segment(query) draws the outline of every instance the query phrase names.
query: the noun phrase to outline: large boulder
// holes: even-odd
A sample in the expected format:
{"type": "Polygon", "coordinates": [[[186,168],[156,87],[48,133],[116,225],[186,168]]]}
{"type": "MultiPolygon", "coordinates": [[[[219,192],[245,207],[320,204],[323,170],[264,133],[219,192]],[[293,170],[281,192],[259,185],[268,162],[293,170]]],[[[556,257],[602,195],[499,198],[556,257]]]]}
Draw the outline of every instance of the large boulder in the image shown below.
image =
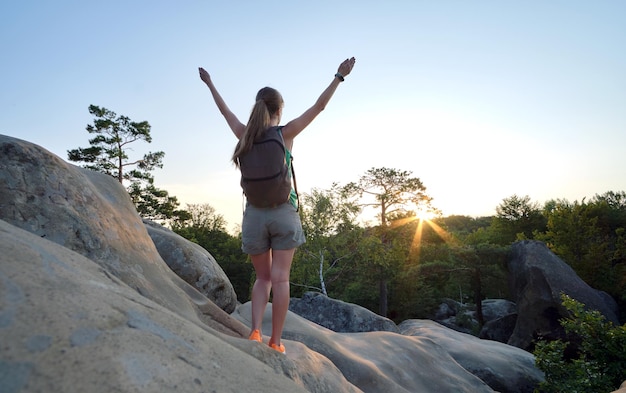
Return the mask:
{"type": "Polygon", "coordinates": [[[482,339],[492,340],[504,343],[508,343],[517,323],[517,313],[512,313],[490,321],[483,326],[478,336],[482,339]]]}
{"type": "Polygon", "coordinates": [[[517,305],[509,300],[501,299],[486,299],[482,301],[483,310],[483,314],[485,322],[478,336],[483,339],[487,339],[507,343],[513,332],[517,321],[517,305]]]}
{"type": "MultiPolygon", "coordinates": [[[[279,369],[294,374],[295,364],[281,359],[273,350],[255,347],[251,342],[220,333],[197,321],[192,321],[142,295],[97,263],[69,249],[0,220],[0,389],[2,393],[39,392],[59,393],[70,392],[107,393],[112,392],[283,392],[287,393],[311,391],[279,369]]],[[[308,367],[331,371],[328,361],[308,361],[308,367]]],[[[338,388],[324,392],[346,391],[338,388]]]]}
{"type": "Polygon", "coordinates": [[[485,322],[489,322],[517,312],[517,305],[513,302],[509,300],[503,299],[486,299],[482,300],[482,306],[483,318],[485,322]]]}
{"type": "Polygon", "coordinates": [[[521,349],[498,342],[480,339],[445,327],[433,321],[427,320],[409,320],[401,322],[399,327],[402,334],[430,339],[441,347],[465,369],[478,377],[490,386],[493,390],[503,393],[517,393],[532,392],[544,378],[543,373],[535,367],[533,355],[521,349]]]}
{"type": "Polygon", "coordinates": [[[395,323],[389,319],[374,313],[364,307],[334,299],[317,292],[307,292],[300,298],[290,298],[289,310],[311,321],[336,332],[357,332],[384,331],[399,332],[395,323]]]}
{"type": "MultiPolygon", "coordinates": [[[[18,139],[0,135],[0,218],[9,223],[76,252],[97,263],[109,273],[115,276],[151,300],[188,318],[198,318],[202,315],[194,304],[196,290],[173,273],[162,260],[147,232],[126,190],[113,177],[68,164],[43,148],[18,139]]],[[[207,299],[201,296],[199,301],[206,303],[207,299]]]]}
{"type": "Polygon", "coordinates": [[[518,315],[514,331],[507,343],[525,349],[531,349],[533,341],[539,336],[549,339],[565,338],[565,334],[558,320],[567,316],[567,311],[562,305],[561,294],[565,294],[584,304],[590,309],[598,310],[610,321],[618,325],[619,321],[616,311],[617,305],[611,297],[592,288],[576,275],[573,269],[548,249],[544,242],[525,240],[513,244],[511,257],[508,263],[509,279],[511,291],[518,308],[518,315]]]}
{"type": "Polygon", "coordinates": [[[222,269],[209,252],[197,244],[189,241],[170,230],[152,221],[144,220],[146,228],[161,257],[175,273],[228,313],[232,313],[237,305],[237,297],[230,281],[222,269]]]}

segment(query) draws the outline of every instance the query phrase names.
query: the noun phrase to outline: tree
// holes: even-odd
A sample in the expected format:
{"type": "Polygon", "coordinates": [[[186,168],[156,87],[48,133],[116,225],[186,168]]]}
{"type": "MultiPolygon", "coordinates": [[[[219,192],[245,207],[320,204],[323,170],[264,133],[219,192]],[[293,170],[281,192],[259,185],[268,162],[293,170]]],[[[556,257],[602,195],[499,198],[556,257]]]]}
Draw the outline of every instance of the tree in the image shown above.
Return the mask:
{"type": "Polygon", "coordinates": [[[594,288],[608,292],[623,304],[625,300],[624,289],[626,285],[626,252],[624,232],[626,227],[626,194],[610,192],[602,195],[597,195],[588,202],[584,200],[571,202],[564,200],[550,201],[544,210],[548,218],[547,231],[540,239],[547,243],[553,252],[569,264],[584,281],[594,288]]]}
{"type": "Polygon", "coordinates": [[[359,239],[354,235],[356,227],[355,221],[359,211],[358,207],[348,200],[340,187],[335,183],[327,190],[314,189],[308,194],[301,195],[301,215],[303,228],[307,236],[307,242],[299,248],[298,261],[293,265],[292,280],[298,280],[297,286],[318,290],[328,296],[327,283],[334,281],[350,268],[349,257],[355,254],[355,244],[359,239]],[[317,279],[311,278],[315,269],[317,279]],[[328,278],[329,273],[332,273],[332,278],[328,278]],[[316,269],[311,268],[316,265],[316,269]]]}
{"type": "Polygon", "coordinates": [[[226,221],[223,216],[217,213],[214,207],[209,204],[187,204],[185,210],[187,214],[183,217],[173,223],[173,229],[178,230],[184,228],[196,228],[211,231],[226,231],[226,221]]]}
{"type": "Polygon", "coordinates": [[[360,197],[362,207],[372,207],[379,210],[378,216],[382,227],[387,227],[388,221],[392,215],[405,215],[408,211],[416,213],[418,209],[426,211],[431,211],[435,210],[431,205],[432,198],[425,193],[426,189],[419,178],[411,177],[412,172],[386,168],[371,168],[362,176],[359,181],[350,183],[344,187],[347,192],[360,197]]]}
{"type": "Polygon", "coordinates": [[[380,315],[386,316],[388,308],[388,281],[397,271],[399,265],[397,256],[396,249],[388,234],[388,223],[392,217],[406,217],[415,214],[418,210],[431,211],[435,209],[431,206],[431,199],[425,192],[426,189],[419,178],[411,177],[412,172],[386,168],[370,168],[358,181],[347,184],[344,189],[347,193],[360,198],[360,206],[378,208],[380,225],[376,233],[380,239],[380,244],[370,243],[376,249],[373,255],[380,255],[380,258],[374,258],[374,263],[378,266],[379,310],[380,315]]]}
{"type": "Polygon", "coordinates": [[[491,224],[493,217],[481,217],[475,218],[467,216],[453,215],[439,219],[441,226],[446,228],[451,233],[452,233],[458,237],[465,237],[479,230],[486,230],[491,224]]]}
{"type": "Polygon", "coordinates": [[[117,116],[115,112],[93,105],[89,105],[89,113],[96,117],[93,124],[88,125],[85,130],[96,136],[89,140],[90,147],[68,150],[68,157],[70,161],[84,163],[83,167],[92,170],[107,174],[117,179],[121,184],[130,183],[127,189],[140,215],[146,218],[160,220],[172,217],[181,213],[176,210],[179,204],[176,197],[168,195],[167,191],[158,189],[154,185],[154,179],[151,172],[158,168],[163,168],[162,161],[165,153],[161,151],[145,153],[142,158],[131,161],[128,153],[131,149],[130,145],[139,141],[151,143],[152,139],[150,134],[151,128],[147,121],[134,122],[124,115],[117,116]]]}
{"type": "Polygon", "coordinates": [[[539,204],[531,201],[529,196],[520,197],[516,195],[504,199],[500,205],[496,207],[496,215],[492,222],[492,229],[493,233],[498,235],[496,241],[498,244],[507,245],[521,238],[530,239],[534,238],[534,231],[544,232],[546,227],[546,219],[543,215],[539,204]]]}
{"type": "Polygon", "coordinates": [[[481,329],[484,324],[484,320],[482,308],[482,301],[485,297],[487,288],[493,291],[499,290],[507,291],[503,286],[498,284],[506,281],[506,277],[504,267],[506,263],[507,249],[503,247],[486,243],[470,245],[453,249],[454,266],[452,273],[460,273],[463,278],[469,282],[469,286],[472,293],[472,299],[476,307],[476,318],[481,329]]]}

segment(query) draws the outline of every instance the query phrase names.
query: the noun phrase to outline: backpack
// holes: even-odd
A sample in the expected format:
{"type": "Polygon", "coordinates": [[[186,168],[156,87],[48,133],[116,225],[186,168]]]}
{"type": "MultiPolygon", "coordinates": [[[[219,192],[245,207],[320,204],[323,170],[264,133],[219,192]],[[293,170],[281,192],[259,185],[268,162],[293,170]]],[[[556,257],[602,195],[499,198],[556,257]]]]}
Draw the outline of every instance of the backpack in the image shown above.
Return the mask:
{"type": "MultiPolygon", "coordinates": [[[[248,202],[256,207],[264,208],[277,206],[288,201],[292,189],[290,173],[286,160],[286,150],[280,127],[270,127],[261,138],[254,142],[250,150],[239,157],[239,166],[241,173],[241,186],[248,202]]],[[[295,182],[295,176],[292,163],[291,172],[295,182]]]]}

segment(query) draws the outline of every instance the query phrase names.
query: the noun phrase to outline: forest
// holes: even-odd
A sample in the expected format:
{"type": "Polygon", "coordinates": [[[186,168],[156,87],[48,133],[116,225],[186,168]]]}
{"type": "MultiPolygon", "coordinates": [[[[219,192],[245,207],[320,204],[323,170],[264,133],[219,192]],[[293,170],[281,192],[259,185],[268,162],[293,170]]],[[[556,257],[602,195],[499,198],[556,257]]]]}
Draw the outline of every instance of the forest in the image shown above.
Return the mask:
{"type": "MultiPolygon", "coordinates": [[[[517,240],[534,239],[545,242],[551,250],[572,267],[582,279],[594,288],[608,292],[618,303],[624,320],[626,273],[626,193],[609,191],[581,201],[551,200],[542,205],[525,196],[514,195],[504,199],[495,209],[497,214],[491,217],[437,216],[427,219],[406,206],[424,208],[415,204],[415,192],[404,191],[405,197],[397,190],[378,188],[379,193],[366,205],[374,205],[380,212],[378,225],[363,225],[358,219],[363,207],[362,194],[353,192],[358,183],[302,194],[300,212],[308,241],[296,252],[291,275],[292,297],[299,297],[306,291],[318,291],[347,302],[358,304],[398,322],[412,318],[429,318],[444,298],[475,304],[486,298],[510,299],[506,274],[508,247],[517,240]],[[384,216],[379,200],[386,201],[384,216]]],[[[240,249],[240,238],[227,232],[225,219],[208,204],[187,206],[188,219],[172,222],[172,230],[208,249],[229,277],[241,302],[248,301],[254,272],[252,266],[240,249]]],[[[365,177],[377,174],[387,178],[389,186],[395,180],[409,178],[410,173],[386,168],[369,170],[365,177]]],[[[430,200],[422,194],[419,198],[426,206],[430,200]]]]}

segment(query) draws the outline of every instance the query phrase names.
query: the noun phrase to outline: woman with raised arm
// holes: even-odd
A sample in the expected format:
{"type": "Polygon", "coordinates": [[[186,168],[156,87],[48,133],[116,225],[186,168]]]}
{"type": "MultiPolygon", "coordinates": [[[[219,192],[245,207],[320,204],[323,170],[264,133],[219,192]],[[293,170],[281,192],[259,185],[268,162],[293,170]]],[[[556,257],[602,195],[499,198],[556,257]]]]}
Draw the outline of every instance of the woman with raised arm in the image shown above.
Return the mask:
{"type": "MultiPolygon", "coordinates": [[[[269,207],[257,207],[247,201],[242,224],[242,250],[250,255],[256,274],[256,279],[251,294],[252,310],[250,340],[262,342],[261,332],[263,315],[272,291],[272,330],[268,345],[281,353],[285,353],[285,346],[280,342],[290,299],[289,277],[291,265],[296,248],[305,242],[303,231],[297,209],[297,197],[293,188],[288,199],[283,203],[269,207]]],[[[247,124],[245,125],[232,113],[216,89],[208,72],[199,67],[200,77],[209,89],[218,108],[238,140],[232,159],[235,164],[239,167],[240,157],[250,150],[253,142],[270,129],[277,128],[284,141],[287,165],[291,166],[291,154],[295,137],[308,126],[325,107],[344,78],[352,71],[355,61],[354,57],[342,62],[328,87],[322,93],[313,105],[298,117],[279,128],[284,100],[278,91],[266,86],[257,93],[256,100],[247,124]]]]}

